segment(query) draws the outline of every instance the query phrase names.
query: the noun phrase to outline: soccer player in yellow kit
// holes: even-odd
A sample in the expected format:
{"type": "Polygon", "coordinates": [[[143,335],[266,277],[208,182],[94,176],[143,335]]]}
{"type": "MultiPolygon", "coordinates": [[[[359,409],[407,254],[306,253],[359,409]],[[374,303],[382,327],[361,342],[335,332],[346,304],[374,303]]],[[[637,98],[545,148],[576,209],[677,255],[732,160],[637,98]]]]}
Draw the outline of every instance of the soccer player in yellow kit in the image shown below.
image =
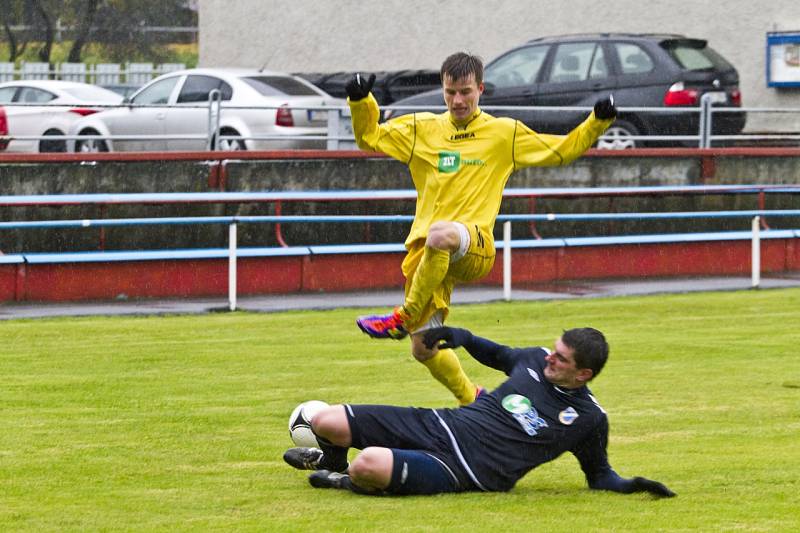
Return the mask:
{"type": "Polygon", "coordinates": [[[422,334],[430,328],[442,326],[446,318],[454,285],[479,279],[490,273],[495,257],[493,227],[500,208],[503,190],[511,173],[522,167],[566,165],[581,156],[613,122],[617,112],[610,97],[598,101],[589,117],[567,135],[539,134],[515,119],[503,117],[497,118],[481,111],[478,105],[483,89],[483,65],[479,57],[460,52],[447,57],[441,69],[444,98],[448,111],[442,114],[414,113],[379,124],[379,106],[370,91],[375,78],[355,74],[346,87],[356,142],[361,149],[384,153],[408,165],[418,195],[414,222],[405,243],[407,254],[402,264],[405,282],[405,301],[389,314],[359,317],[356,324],[371,337],[401,339],[411,333],[413,356],[425,365],[434,377],[448,388],[461,404],[472,403],[482,389],[468,380],[453,349],[428,349],[422,341],[422,334]]]}

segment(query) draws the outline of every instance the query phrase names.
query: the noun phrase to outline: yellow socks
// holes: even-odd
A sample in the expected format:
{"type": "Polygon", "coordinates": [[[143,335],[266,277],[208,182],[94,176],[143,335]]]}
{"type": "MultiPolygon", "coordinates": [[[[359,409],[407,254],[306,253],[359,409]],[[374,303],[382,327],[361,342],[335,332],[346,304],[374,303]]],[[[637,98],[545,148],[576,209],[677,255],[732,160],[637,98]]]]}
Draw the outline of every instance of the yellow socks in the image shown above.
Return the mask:
{"type": "Polygon", "coordinates": [[[442,250],[426,246],[420,263],[416,270],[410,289],[406,296],[403,308],[404,313],[413,320],[417,320],[424,307],[430,299],[434,291],[443,281],[449,268],[450,260],[450,253],[446,250],[442,250]]]}
{"type": "Polygon", "coordinates": [[[455,352],[451,349],[440,349],[436,355],[429,359],[421,362],[427,367],[431,374],[449,390],[450,390],[462,406],[473,402],[476,396],[477,388],[466,375],[455,352]]]}

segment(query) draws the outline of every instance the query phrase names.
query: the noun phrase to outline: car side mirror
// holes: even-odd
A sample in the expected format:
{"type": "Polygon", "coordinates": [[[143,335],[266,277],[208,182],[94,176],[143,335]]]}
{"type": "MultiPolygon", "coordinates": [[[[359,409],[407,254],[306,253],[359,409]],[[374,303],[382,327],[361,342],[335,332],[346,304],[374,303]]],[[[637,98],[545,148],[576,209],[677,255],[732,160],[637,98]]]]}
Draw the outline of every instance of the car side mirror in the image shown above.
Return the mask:
{"type": "Polygon", "coordinates": [[[129,96],[125,96],[122,101],[121,103],[124,105],[130,106],[132,103],[132,101],[130,97],[129,96]]]}
{"type": "Polygon", "coordinates": [[[490,82],[484,82],[484,90],[483,94],[487,96],[491,96],[494,92],[496,88],[494,84],[490,82]]]}

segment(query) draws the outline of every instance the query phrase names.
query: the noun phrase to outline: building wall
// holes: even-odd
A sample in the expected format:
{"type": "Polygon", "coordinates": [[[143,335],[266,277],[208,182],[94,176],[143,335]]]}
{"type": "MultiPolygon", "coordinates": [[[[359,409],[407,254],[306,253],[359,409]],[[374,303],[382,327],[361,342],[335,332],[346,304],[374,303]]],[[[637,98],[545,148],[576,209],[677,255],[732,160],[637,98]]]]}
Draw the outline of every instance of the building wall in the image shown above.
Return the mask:
{"type": "MultiPolygon", "coordinates": [[[[775,89],[766,87],[766,33],[770,31],[800,31],[800,14],[795,0],[699,2],[695,0],[673,0],[669,2],[646,2],[630,0],[599,2],[586,0],[546,3],[517,0],[383,0],[373,2],[347,0],[200,0],[199,13],[200,65],[261,67],[292,72],[330,72],[438,68],[444,57],[456,50],[466,50],[490,60],[503,51],[537,36],[565,33],[610,31],[679,33],[708,39],[711,45],[734,64],[740,73],[744,107],[800,107],[800,89],[775,89]]],[[[777,123],[787,130],[800,128],[800,115],[751,115],[748,121],[748,130],[774,129],[777,123]]]]}

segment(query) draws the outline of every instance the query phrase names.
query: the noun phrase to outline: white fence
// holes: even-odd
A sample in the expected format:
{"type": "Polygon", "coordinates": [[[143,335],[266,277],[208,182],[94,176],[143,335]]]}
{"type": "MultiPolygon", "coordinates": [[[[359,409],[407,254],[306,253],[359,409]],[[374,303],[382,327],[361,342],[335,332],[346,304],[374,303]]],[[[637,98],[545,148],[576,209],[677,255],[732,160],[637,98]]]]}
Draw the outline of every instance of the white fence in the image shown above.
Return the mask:
{"type": "Polygon", "coordinates": [[[115,85],[119,84],[136,85],[143,85],[158,75],[186,68],[184,63],[165,63],[161,64],[145,63],[102,63],[90,65],[83,63],[73,63],[67,62],[52,64],[41,62],[21,62],[18,69],[13,62],[0,62],[0,82],[11,81],[21,79],[56,79],[89,83],[101,85],[115,85]]]}

